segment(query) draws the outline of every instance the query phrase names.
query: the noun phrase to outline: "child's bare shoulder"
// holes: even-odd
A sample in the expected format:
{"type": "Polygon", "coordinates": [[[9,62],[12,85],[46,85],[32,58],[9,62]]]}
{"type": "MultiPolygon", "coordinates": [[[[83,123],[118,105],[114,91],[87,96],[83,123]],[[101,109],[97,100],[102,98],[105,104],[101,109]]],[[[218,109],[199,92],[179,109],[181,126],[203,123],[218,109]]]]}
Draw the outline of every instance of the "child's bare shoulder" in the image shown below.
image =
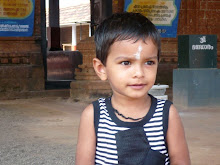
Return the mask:
{"type": "Polygon", "coordinates": [[[180,118],[179,115],[179,114],[176,107],[172,104],[171,104],[169,112],[169,119],[173,120],[172,119],[180,118]]]}
{"type": "Polygon", "coordinates": [[[94,113],[94,109],[92,104],[89,104],[83,111],[81,117],[81,119],[86,118],[87,119],[91,119],[89,120],[93,119],[94,113]]]}

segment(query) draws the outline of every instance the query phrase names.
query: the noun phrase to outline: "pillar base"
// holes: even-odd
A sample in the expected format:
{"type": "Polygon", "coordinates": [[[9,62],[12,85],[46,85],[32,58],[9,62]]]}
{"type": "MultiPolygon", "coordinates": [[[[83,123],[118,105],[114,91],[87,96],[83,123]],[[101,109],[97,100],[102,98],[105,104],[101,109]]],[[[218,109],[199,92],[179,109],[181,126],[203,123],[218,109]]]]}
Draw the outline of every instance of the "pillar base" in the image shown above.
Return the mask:
{"type": "Polygon", "coordinates": [[[112,95],[112,91],[108,82],[106,80],[105,82],[100,80],[79,80],[75,81],[72,81],[70,85],[71,89],[70,90],[70,97],[73,99],[81,100],[88,99],[97,99],[101,97],[108,97],[112,95]]]}
{"type": "Polygon", "coordinates": [[[220,85],[219,87],[220,81],[220,70],[218,69],[201,68],[199,69],[174,69],[173,74],[173,101],[175,105],[188,108],[189,107],[220,107],[220,85]]]}

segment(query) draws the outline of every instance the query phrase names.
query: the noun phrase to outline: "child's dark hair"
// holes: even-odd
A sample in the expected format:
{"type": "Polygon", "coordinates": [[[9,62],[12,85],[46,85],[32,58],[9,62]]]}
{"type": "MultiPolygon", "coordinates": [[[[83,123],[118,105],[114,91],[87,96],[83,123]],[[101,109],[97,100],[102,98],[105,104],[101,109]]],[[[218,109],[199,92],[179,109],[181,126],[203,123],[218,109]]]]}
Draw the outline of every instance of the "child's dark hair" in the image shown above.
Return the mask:
{"type": "Polygon", "coordinates": [[[96,57],[104,64],[102,65],[106,65],[106,62],[109,51],[112,44],[116,41],[128,40],[132,39],[135,42],[141,39],[145,42],[147,38],[153,39],[152,40],[157,47],[158,49],[158,59],[159,61],[160,53],[160,35],[155,26],[149,19],[139,13],[133,13],[125,12],[123,13],[117,13],[106,19],[99,25],[95,32],[96,55],[96,57]]]}

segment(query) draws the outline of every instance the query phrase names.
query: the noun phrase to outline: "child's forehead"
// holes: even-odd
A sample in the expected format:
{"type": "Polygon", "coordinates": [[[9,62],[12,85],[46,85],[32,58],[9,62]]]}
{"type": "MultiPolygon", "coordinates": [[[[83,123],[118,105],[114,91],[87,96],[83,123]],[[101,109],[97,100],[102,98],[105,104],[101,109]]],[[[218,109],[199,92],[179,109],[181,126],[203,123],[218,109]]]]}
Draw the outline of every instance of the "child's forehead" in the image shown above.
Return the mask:
{"type": "Polygon", "coordinates": [[[157,47],[151,39],[149,39],[145,41],[141,40],[139,40],[135,42],[135,40],[128,40],[116,41],[111,47],[108,56],[110,56],[113,58],[117,58],[118,56],[123,57],[129,57],[139,59],[143,56],[156,56],[157,58],[158,49],[157,47]]]}
{"type": "Polygon", "coordinates": [[[127,48],[125,47],[129,48],[128,49],[132,47],[136,47],[143,46],[143,47],[148,45],[152,45],[152,44],[157,47],[154,43],[152,39],[151,38],[147,38],[146,40],[139,39],[139,40],[132,39],[126,40],[120,40],[116,41],[112,44],[111,48],[113,48],[113,49],[118,47],[119,46],[127,48]]]}

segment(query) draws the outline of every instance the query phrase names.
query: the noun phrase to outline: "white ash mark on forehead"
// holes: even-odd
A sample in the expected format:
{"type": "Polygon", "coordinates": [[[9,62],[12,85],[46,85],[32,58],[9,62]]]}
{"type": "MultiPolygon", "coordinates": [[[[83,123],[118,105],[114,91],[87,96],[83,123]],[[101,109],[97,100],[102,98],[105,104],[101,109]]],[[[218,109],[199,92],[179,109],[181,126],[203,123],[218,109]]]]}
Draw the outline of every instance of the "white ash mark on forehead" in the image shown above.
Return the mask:
{"type": "Polygon", "coordinates": [[[138,52],[134,54],[135,57],[138,61],[140,58],[141,52],[142,50],[142,46],[140,44],[137,51],[138,52]]]}

